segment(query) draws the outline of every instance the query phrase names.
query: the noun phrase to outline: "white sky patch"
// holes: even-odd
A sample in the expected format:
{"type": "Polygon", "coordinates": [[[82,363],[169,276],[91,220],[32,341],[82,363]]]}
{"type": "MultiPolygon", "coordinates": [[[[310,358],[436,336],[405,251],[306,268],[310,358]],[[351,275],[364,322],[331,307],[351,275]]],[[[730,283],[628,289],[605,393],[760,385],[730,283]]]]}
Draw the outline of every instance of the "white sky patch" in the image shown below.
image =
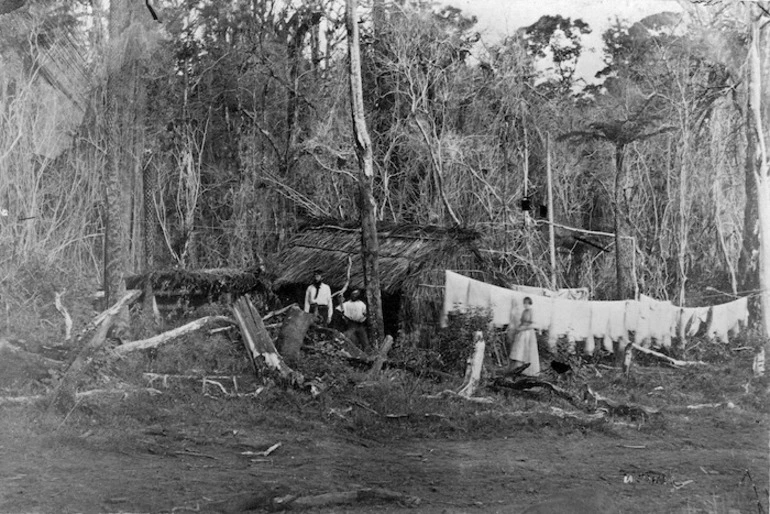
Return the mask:
{"type": "Polygon", "coordinates": [[[573,19],[581,19],[591,27],[592,33],[583,37],[584,49],[576,70],[576,77],[581,77],[590,82],[597,71],[603,68],[601,35],[614,21],[616,17],[633,23],[649,15],[664,11],[682,12],[677,0],[439,0],[440,4],[450,5],[459,8],[467,15],[474,15],[479,19],[476,28],[482,35],[482,39],[488,44],[495,44],[508,35],[515,33],[518,28],[528,26],[534,23],[543,15],[559,15],[573,19]]]}

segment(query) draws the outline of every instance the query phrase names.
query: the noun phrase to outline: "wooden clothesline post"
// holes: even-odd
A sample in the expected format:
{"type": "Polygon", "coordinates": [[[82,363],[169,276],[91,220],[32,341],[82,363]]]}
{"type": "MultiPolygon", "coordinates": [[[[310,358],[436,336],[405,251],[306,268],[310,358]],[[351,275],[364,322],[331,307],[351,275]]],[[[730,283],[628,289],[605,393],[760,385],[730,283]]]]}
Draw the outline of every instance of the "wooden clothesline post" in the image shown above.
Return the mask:
{"type": "Polygon", "coordinates": [[[552,178],[551,161],[550,133],[546,133],[546,149],[547,159],[546,163],[547,177],[547,204],[548,214],[549,236],[550,263],[551,265],[551,289],[556,291],[557,287],[556,253],[555,248],[554,217],[553,206],[552,178]]]}

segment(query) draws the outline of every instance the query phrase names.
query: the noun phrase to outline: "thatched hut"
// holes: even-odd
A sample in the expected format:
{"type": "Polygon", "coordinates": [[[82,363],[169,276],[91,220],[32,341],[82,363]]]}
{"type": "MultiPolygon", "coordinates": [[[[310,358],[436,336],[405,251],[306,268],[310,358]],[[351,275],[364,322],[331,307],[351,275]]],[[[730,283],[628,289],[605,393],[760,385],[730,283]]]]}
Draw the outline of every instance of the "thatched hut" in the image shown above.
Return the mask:
{"type": "MultiPolygon", "coordinates": [[[[378,229],[380,276],[386,332],[394,335],[399,328],[410,332],[417,327],[435,326],[438,322],[443,300],[444,270],[449,269],[469,272],[485,270],[486,266],[476,244],[480,235],[473,230],[427,226],[402,225],[380,225],[378,229]]],[[[274,288],[279,295],[294,301],[303,302],[305,288],[311,282],[314,269],[323,270],[326,281],[335,292],[343,287],[346,280],[348,257],[352,257],[350,288],[364,288],[361,260],[361,240],[360,229],[350,226],[336,226],[327,224],[307,227],[299,231],[289,242],[288,246],[277,258],[278,268],[274,288]]]]}

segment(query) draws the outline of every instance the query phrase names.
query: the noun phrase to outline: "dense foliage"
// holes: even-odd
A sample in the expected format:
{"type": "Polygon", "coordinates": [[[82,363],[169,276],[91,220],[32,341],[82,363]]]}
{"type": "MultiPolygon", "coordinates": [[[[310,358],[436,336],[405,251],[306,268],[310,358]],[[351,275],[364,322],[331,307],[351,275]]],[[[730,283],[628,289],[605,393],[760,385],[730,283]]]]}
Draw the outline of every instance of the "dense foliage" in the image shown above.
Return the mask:
{"type": "MultiPolygon", "coordinates": [[[[746,57],[747,28],[736,7],[694,5],[683,13],[661,13],[632,24],[618,21],[603,34],[605,67],[589,85],[574,73],[590,28],[583,20],[550,15],[500,41],[485,41],[476,31],[476,19],[458,9],[421,0],[375,1],[361,10],[365,102],[373,142],[379,219],[396,222],[473,227],[485,233],[483,250],[497,271],[521,283],[548,285],[547,230],[536,208],[545,203],[548,151],[553,172],[559,286],[588,286],[598,299],[616,296],[615,244],[604,234],[618,233],[634,245],[622,250],[639,291],[658,297],[701,303],[720,299],[701,297],[707,288],[732,290],[756,288],[755,236],[748,165],[745,72],[739,63],[746,57]],[[700,23],[719,8],[720,31],[708,31],[700,23]],[[520,210],[526,196],[533,210],[520,210]]],[[[335,0],[228,0],[156,0],[157,23],[143,10],[119,28],[118,8],[92,3],[31,4],[22,11],[1,17],[0,129],[0,266],[5,278],[34,257],[79,276],[102,277],[106,207],[102,190],[119,180],[125,206],[112,215],[122,217],[126,272],[139,271],[149,262],[156,267],[250,267],[269,260],[302,223],[323,217],[351,221],[358,218],[357,167],[351,136],[342,5],[335,0]],[[132,101],[121,108],[109,102],[128,94],[132,101]],[[145,246],[155,259],[143,260],[145,246]]]]}

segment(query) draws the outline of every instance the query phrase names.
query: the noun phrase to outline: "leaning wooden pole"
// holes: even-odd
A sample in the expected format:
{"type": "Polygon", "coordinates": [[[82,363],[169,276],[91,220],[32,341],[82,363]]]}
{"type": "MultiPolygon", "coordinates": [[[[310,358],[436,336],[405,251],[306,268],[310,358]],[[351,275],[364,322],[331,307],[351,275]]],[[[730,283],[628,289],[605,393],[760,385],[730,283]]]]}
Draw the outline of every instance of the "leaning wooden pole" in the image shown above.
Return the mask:
{"type": "Polygon", "coordinates": [[[547,201],[549,232],[549,243],[551,274],[551,290],[557,290],[557,269],[555,243],[554,223],[553,192],[551,158],[551,153],[550,134],[546,135],[546,155],[547,185],[547,201]]]}
{"type": "Polygon", "coordinates": [[[372,187],[374,173],[372,147],[365,120],[361,73],[361,63],[358,26],[356,18],[357,0],[346,0],[346,22],[349,56],[350,96],[354,138],[360,172],[358,177],[361,227],[361,246],[366,296],[368,307],[368,321],[371,340],[377,348],[381,345],[384,337],[384,330],[378,260],[379,247],[376,225],[376,205],[372,187]]]}

